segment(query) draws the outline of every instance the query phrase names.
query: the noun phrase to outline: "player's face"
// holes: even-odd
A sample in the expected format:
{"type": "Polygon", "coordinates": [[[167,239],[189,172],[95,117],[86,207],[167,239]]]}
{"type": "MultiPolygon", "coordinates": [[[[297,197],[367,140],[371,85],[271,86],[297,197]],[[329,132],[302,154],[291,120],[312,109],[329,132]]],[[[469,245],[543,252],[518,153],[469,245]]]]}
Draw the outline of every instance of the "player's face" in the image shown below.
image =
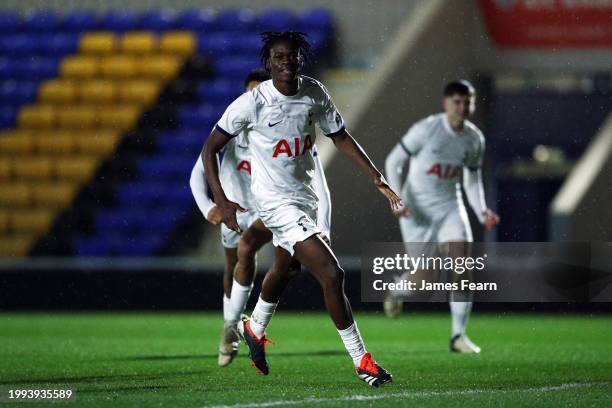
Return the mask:
{"type": "Polygon", "coordinates": [[[276,80],[283,82],[289,82],[295,80],[298,73],[299,65],[299,48],[290,42],[282,41],[273,45],[270,50],[269,65],[271,76],[276,80]]]}
{"type": "Polygon", "coordinates": [[[258,86],[261,82],[257,81],[250,81],[247,85],[246,90],[247,92],[250,91],[258,86]]]}
{"type": "Polygon", "coordinates": [[[444,98],[443,104],[445,112],[449,117],[454,118],[458,120],[463,120],[467,119],[471,115],[472,115],[475,109],[475,99],[473,95],[462,95],[456,94],[444,98]]]}

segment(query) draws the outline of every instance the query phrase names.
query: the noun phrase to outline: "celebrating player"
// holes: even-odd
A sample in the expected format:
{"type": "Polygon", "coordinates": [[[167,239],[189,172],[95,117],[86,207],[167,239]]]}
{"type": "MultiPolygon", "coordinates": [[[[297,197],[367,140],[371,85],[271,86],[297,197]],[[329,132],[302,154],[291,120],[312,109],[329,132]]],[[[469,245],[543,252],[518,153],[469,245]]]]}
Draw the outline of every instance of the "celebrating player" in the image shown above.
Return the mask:
{"type": "MultiPolygon", "coordinates": [[[[481,169],[485,142],[481,131],[467,119],[475,110],[475,91],[470,83],[462,80],[449,83],[445,88],[443,102],[444,112],[430,116],[414,124],[390,153],[385,164],[387,176],[392,189],[401,192],[405,207],[393,212],[398,218],[404,242],[468,243],[473,241],[468,215],[464,206],[459,181],[463,173],[463,185],[469,202],[480,222],[490,231],[499,221],[499,217],[486,206],[482,182],[481,169]],[[401,174],[409,163],[409,169],[404,181],[401,174]]],[[[454,352],[477,353],[481,350],[465,334],[466,324],[471,311],[472,301],[454,302],[451,294],[450,308],[452,317],[452,333],[450,347],[454,352]]],[[[390,298],[385,305],[385,311],[401,310],[401,300],[390,298]]],[[[451,245],[455,250],[454,256],[466,251],[467,245],[451,245]]]]}
{"type": "MultiPolygon", "coordinates": [[[[238,233],[221,224],[221,241],[224,248],[226,262],[223,278],[224,293],[223,304],[224,327],[219,346],[218,364],[222,367],[229,365],[237,354],[239,343],[237,324],[246,306],[253,284],[256,266],[256,252],[272,239],[272,234],[258,218],[251,194],[251,167],[246,135],[242,134],[229,142],[224,148],[220,171],[221,182],[230,199],[242,205],[247,211],[238,214],[237,221],[243,233],[238,233]]],[[[219,207],[209,198],[206,186],[204,167],[202,161],[199,157],[191,173],[190,186],[197,205],[206,219],[214,225],[220,224],[221,219],[219,207]]],[[[330,233],[331,203],[322,165],[313,145],[313,154],[315,162],[315,171],[313,179],[313,187],[320,202],[317,216],[318,225],[326,238],[330,233]]],[[[248,92],[270,77],[268,72],[262,69],[255,69],[248,74],[244,81],[245,91],[248,92]]],[[[274,271],[277,264],[290,264],[281,259],[270,268],[274,271]]],[[[293,268],[299,267],[292,263],[293,268]]]]}
{"type": "MultiPolygon", "coordinates": [[[[322,287],[326,305],[347,350],[352,358],[359,378],[371,386],[379,386],[392,380],[391,374],[377,364],[366,350],[343,289],[344,273],[330,248],[319,236],[320,229],[316,223],[318,200],[311,186],[314,169],[313,150],[316,124],[332,140],[337,148],[367,173],[380,192],[389,200],[392,208],[398,208],[401,202],[362,149],[346,130],[343,120],[324,86],[316,80],[299,74],[299,70],[310,54],[310,46],[301,32],[268,32],[262,34],[263,46],[261,52],[262,62],[271,74],[272,80],[266,81],[250,92],[243,94],[228,107],[209,137],[202,154],[210,187],[222,215],[222,220],[231,230],[240,231],[235,212],[246,211],[241,205],[228,198],[219,179],[216,155],[232,138],[246,131],[251,154],[252,190],[254,201],[261,220],[272,232],[274,245],[291,254],[317,278],[322,287]]],[[[274,312],[284,283],[282,273],[266,275],[261,294],[250,319],[240,322],[239,328],[248,346],[255,367],[266,375],[269,371],[265,355],[266,337],[265,330],[274,312]]],[[[278,271],[288,270],[279,266],[278,271]]]]}

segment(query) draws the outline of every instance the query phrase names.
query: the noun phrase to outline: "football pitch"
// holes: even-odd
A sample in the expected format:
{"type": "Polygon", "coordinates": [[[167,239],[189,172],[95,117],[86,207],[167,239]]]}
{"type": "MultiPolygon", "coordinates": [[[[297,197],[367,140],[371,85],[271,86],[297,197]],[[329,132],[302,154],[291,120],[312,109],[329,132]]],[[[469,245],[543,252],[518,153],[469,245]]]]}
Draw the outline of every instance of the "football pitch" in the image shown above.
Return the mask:
{"type": "MultiPolygon", "coordinates": [[[[394,382],[380,389],[373,389],[357,379],[337,333],[327,315],[320,313],[293,313],[278,311],[269,328],[269,337],[277,343],[268,349],[270,376],[258,375],[250,365],[242,345],[239,357],[227,368],[217,367],[217,349],[222,321],[219,313],[90,313],[68,314],[0,313],[0,389],[75,389],[76,401],[61,403],[54,402],[51,406],[136,407],[291,407],[506,406],[612,406],[612,316],[594,315],[474,314],[469,325],[469,336],[484,349],[480,355],[459,355],[448,352],[449,320],[448,314],[424,314],[406,313],[394,321],[373,313],[357,313],[356,318],[369,350],[378,362],[394,374],[394,382]]],[[[50,405],[30,402],[8,403],[0,406],[32,407],[50,405]]]]}

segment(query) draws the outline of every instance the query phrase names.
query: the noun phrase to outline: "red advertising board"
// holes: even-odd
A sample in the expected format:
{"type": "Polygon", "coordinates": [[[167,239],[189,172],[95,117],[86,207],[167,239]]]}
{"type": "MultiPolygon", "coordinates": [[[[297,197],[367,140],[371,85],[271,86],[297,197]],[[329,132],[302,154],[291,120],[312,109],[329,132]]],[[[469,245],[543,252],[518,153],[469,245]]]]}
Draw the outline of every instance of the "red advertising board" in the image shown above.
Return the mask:
{"type": "Polygon", "coordinates": [[[502,47],[612,47],[612,0],[479,0],[488,30],[496,43],[502,47]]]}

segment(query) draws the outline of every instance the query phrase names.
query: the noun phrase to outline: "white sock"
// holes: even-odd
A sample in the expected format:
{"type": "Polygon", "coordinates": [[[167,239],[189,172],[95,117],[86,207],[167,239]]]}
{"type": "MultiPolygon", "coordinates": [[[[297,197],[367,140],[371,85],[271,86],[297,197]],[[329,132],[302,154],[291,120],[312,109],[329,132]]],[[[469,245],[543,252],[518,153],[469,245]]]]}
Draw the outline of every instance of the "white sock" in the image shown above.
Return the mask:
{"type": "Polygon", "coordinates": [[[342,330],[338,329],[338,331],[348,353],[353,360],[355,366],[359,366],[362,358],[366,351],[364,343],[357,326],[355,321],[347,328],[342,330]]]}
{"type": "Polygon", "coordinates": [[[223,297],[223,313],[224,321],[227,321],[230,314],[229,310],[230,298],[228,297],[224,294],[223,297]]]}
{"type": "Polygon", "coordinates": [[[452,320],[452,337],[464,334],[466,325],[469,318],[473,302],[454,302],[449,302],[452,320]]]}
{"type": "Polygon", "coordinates": [[[264,301],[260,296],[250,318],[250,327],[253,332],[257,338],[261,338],[264,335],[266,327],[267,327],[274,313],[278,303],[271,303],[264,301]]]}
{"type": "Polygon", "coordinates": [[[231,295],[229,301],[228,313],[225,320],[232,323],[236,322],[240,319],[240,315],[244,312],[253,285],[245,286],[241,285],[234,279],[232,286],[231,295]]]}

